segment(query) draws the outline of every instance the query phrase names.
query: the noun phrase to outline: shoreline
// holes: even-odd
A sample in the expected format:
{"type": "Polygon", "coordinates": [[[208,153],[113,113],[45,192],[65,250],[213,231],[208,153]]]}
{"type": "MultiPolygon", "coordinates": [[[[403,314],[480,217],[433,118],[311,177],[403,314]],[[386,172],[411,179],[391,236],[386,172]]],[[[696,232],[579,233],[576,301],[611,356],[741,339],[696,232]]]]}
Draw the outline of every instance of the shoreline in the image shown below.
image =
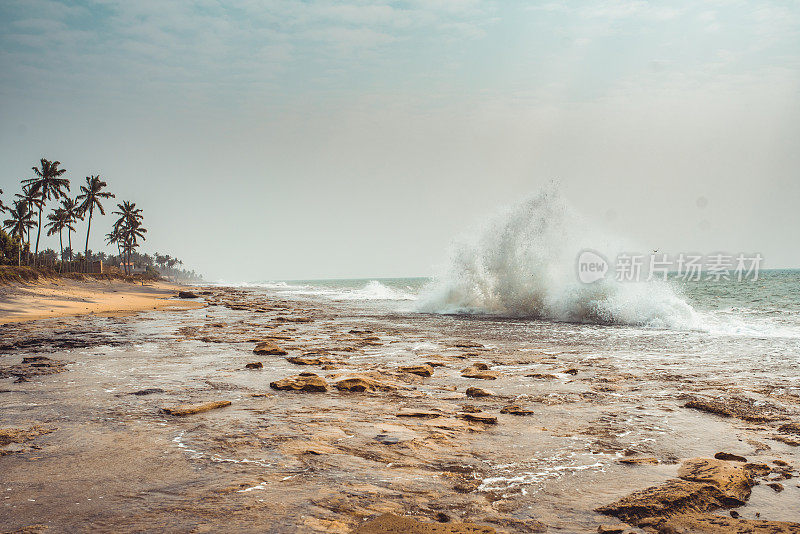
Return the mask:
{"type": "Polygon", "coordinates": [[[147,310],[169,308],[191,309],[204,306],[201,302],[185,300],[181,301],[174,300],[177,294],[184,286],[168,282],[132,282],[120,279],[93,279],[78,280],[70,278],[42,278],[28,282],[18,282],[0,286],[0,324],[6,324],[33,321],[43,319],[84,315],[114,315],[139,312],[147,310]]]}
{"type": "Polygon", "coordinates": [[[491,533],[700,532],[800,533],[797,510],[800,397],[786,391],[791,378],[775,378],[771,387],[698,366],[665,370],[663,362],[624,364],[622,343],[607,351],[552,337],[552,324],[520,338],[511,325],[451,317],[367,313],[346,303],[315,299],[292,300],[261,290],[201,287],[202,302],[179,302],[203,309],[167,308],[155,313],[82,316],[50,321],[7,324],[0,331],[6,343],[0,350],[0,395],[5,411],[0,436],[0,469],[6,473],[6,492],[0,520],[9,530],[49,526],[54,531],[220,530],[262,532],[387,534],[393,532],[491,533]]]}

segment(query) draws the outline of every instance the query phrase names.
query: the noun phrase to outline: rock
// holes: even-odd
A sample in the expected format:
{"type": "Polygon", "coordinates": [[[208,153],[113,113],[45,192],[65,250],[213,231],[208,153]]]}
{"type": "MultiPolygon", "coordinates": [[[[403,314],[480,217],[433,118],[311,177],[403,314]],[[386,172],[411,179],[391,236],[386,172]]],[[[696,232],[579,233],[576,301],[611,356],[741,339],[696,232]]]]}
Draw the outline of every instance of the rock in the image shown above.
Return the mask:
{"type": "Polygon", "coordinates": [[[163,389],[159,388],[148,388],[140,390],[129,393],[132,395],[139,396],[143,396],[152,394],[163,393],[164,391],[163,389]]]}
{"type": "Polygon", "coordinates": [[[231,401],[211,401],[211,402],[192,404],[186,404],[162,408],[162,411],[167,414],[177,416],[183,416],[200,413],[231,405],[231,401]]]}
{"type": "Polygon", "coordinates": [[[324,392],[328,390],[327,382],[321,377],[313,373],[302,373],[299,375],[285,378],[270,383],[270,387],[277,390],[315,392],[324,392]]]}
{"type": "Polygon", "coordinates": [[[469,397],[486,397],[495,396],[495,393],[481,388],[475,387],[470,387],[466,389],[466,395],[469,397]]]}
{"type": "Polygon", "coordinates": [[[750,496],[751,488],[754,484],[750,470],[741,465],[722,460],[699,458],[694,458],[683,462],[678,471],[678,476],[684,480],[712,484],[721,490],[726,505],[743,505],[750,496]]]}
{"type": "Polygon", "coordinates": [[[185,299],[194,299],[199,298],[199,296],[193,292],[189,291],[179,291],[178,296],[178,298],[185,299]]]}
{"type": "Polygon", "coordinates": [[[277,355],[284,356],[289,353],[272,342],[268,341],[264,341],[257,344],[253,351],[255,354],[264,355],[277,355]]]}
{"type": "MultiPolygon", "coordinates": [[[[727,534],[736,533],[759,534],[795,534],[800,533],[800,523],[744,519],[736,517],[727,517],[710,513],[688,513],[646,521],[647,531],[665,534],[669,533],[692,534],[698,533],[711,534],[727,534]]],[[[641,522],[639,526],[645,526],[645,522],[641,522]]]]}
{"type": "Polygon", "coordinates": [[[56,374],[66,370],[66,364],[71,362],[56,360],[43,356],[32,356],[30,357],[23,357],[20,364],[8,366],[0,366],[0,378],[16,377],[15,383],[28,382],[30,377],[44,375],[56,374]]]}
{"type": "Polygon", "coordinates": [[[772,439],[779,441],[787,445],[792,446],[800,446],[800,440],[792,438],[780,434],[776,434],[771,436],[772,439]]]}
{"type": "Polygon", "coordinates": [[[489,369],[489,365],[483,362],[476,362],[471,365],[472,368],[482,370],[487,370],[489,369]]]}
{"type": "Polygon", "coordinates": [[[765,485],[771,488],[776,492],[782,492],[784,489],[783,485],[779,483],[775,482],[770,482],[772,483],[768,483],[765,485]]]}
{"type": "Polygon", "coordinates": [[[250,369],[260,369],[264,368],[262,362],[253,362],[245,364],[245,368],[250,369]]]}
{"type": "Polygon", "coordinates": [[[559,378],[556,375],[552,374],[533,373],[531,374],[526,374],[525,377],[527,377],[537,379],[555,379],[559,378]]]}
{"type": "Polygon", "coordinates": [[[55,431],[57,428],[35,424],[25,428],[21,427],[8,427],[0,428],[0,446],[6,446],[12,443],[23,443],[31,440],[41,435],[50,433],[55,431]]]}
{"type": "Polygon", "coordinates": [[[715,459],[731,461],[741,462],[746,463],[748,460],[744,457],[730,453],[724,452],[719,452],[714,455],[715,459]]]}
{"type": "Polygon", "coordinates": [[[787,433],[791,434],[800,435],[800,423],[796,422],[792,422],[794,423],[790,423],[782,425],[777,430],[782,433],[787,433]]]}
{"type": "Polygon", "coordinates": [[[596,509],[600,513],[613,516],[632,524],[639,524],[640,519],[666,516],[681,513],[712,510],[723,505],[720,491],[711,485],[676,479],[672,479],[660,485],[647,488],[633,493],[613,503],[596,509]]]}
{"type": "Polygon", "coordinates": [[[628,523],[642,525],[643,518],[660,518],[677,514],[708,512],[723,506],[738,506],[744,503],[749,496],[753,483],[750,470],[740,464],[715,459],[695,458],[683,462],[678,471],[679,479],[671,479],[663,484],[635,492],[609,505],[601,507],[596,510],[601,513],[614,516],[628,523]]]}
{"type": "Polygon", "coordinates": [[[484,348],[484,345],[475,342],[461,341],[463,342],[458,342],[453,345],[454,347],[459,348],[484,348]]]}
{"type": "Polygon", "coordinates": [[[329,365],[333,363],[333,361],[329,359],[324,357],[308,356],[299,356],[297,357],[287,357],[286,360],[293,364],[298,365],[329,365]]]}
{"type": "Polygon", "coordinates": [[[434,370],[432,366],[425,364],[421,365],[403,366],[399,367],[399,371],[418,375],[424,377],[429,377],[433,375],[434,370]]]}
{"type": "Polygon", "coordinates": [[[577,370],[579,369],[571,368],[563,371],[562,372],[562,373],[570,375],[577,375],[579,371],[577,370]]]}
{"type": "Polygon", "coordinates": [[[426,361],[425,364],[435,368],[436,367],[445,367],[447,364],[445,362],[437,361],[426,361]]]}
{"type": "Polygon", "coordinates": [[[778,407],[763,403],[758,403],[752,399],[741,397],[724,397],[726,398],[704,399],[696,398],[686,403],[684,407],[698,410],[726,417],[733,417],[752,422],[764,422],[773,421],[782,417],[782,410],[778,407]]]}
{"type": "Polygon", "coordinates": [[[767,475],[771,472],[771,468],[766,464],[761,464],[749,463],[744,466],[748,471],[751,477],[762,477],[767,475]]]}
{"type": "Polygon", "coordinates": [[[534,411],[520,406],[515,404],[511,404],[502,408],[500,411],[501,414],[508,414],[520,416],[525,416],[534,414],[534,411]]]}
{"type": "Polygon", "coordinates": [[[497,531],[493,528],[472,523],[459,523],[455,522],[441,523],[424,523],[412,518],[398,516],[390,513],[386,513],[357,527],[351,534],[478,534],[493,534],[497,531]]]}
{"type": "Polygon", "coordinates": [[[465,412],[459,415],[464,419],[469,421],[482,423],[487,424],[497,424],[497,417],[483,412],[465,412]]]}
{"type": "Polygon", "coordinates": [[[395,386],[367,377],[358,376],[356,377],[350,377],[339,380],[334,383],[334,387],[342,391],[357,392],[373,392],[378,390],[383,391],[390,391],[396,389],[395,386]]]}
{"type": "Polygon", "coordinates": [[[648,464],[653,465],[660,463],[658,459],[654,457],[631,457],[627,458],[619,459],[619,463],[630,465],[644,465],[648,464]]]}
{"type": "Polygon", "coordinates": [[[617,524],[613,525],[602,525],[598,526],[597,532],[600,534],[623,534],[629,527],[625,524],[617,524]]]}
{"type": "Polygon", "coordinates": [[[483,370],[473,367],[469,367],[462,370],[461,375],[462,377],[469,378],[477,379],[494,380],[498,378],[500,373],[496,371],[483,370]]]}
{"type": "Polygon", "coordinates": [[[427,410],[423,410],[404,408],[396,413],[397,417],[425,418],[433,418],[440,417],[442,414],[438,412],[427,410]]]}

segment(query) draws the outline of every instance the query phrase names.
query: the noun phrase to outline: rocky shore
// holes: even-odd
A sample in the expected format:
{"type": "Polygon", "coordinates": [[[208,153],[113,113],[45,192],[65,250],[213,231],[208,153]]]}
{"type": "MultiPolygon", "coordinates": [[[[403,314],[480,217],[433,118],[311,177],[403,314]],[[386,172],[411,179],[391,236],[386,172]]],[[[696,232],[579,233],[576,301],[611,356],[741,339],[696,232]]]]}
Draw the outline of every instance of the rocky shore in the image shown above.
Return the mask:
{"type": "Polygon", "coordinates": [[[625,368],[614,357],[577,346],[489,333],[472,319],[348,313],[347,308],[310,300],[285,300],[263,292],[231,288],[197,289],[198,307],[107,317],[64,317],[0,326],[0,405],[3,409],[0,455],[4,497],[0,523],[6,531],[198,531],[487,533],[492,532],[800,532],[800,398],[784,384],[744,384],[732,377],[694,369],[625,368]]]}

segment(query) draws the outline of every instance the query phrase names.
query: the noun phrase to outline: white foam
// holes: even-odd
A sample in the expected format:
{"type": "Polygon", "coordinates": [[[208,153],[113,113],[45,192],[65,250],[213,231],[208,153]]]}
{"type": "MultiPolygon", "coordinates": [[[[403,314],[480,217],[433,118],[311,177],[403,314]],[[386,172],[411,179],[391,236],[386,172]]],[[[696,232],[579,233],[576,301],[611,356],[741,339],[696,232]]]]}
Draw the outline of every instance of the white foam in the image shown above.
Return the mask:
{"type": "Polygon", "coordinates": [[[335,300],[416,300],[416,296],[409,292],[389,287],[385,285],[377,280],[370,280],[363,288],[357,289],[348,289],[335,292],[329,296],[335,300]]]}
{"type": "Polygon", "coordinates": [[[603,280],[590,284],[579,282],[576,272],[576,262],[581,250],[594,249],[611,259],[627,248],[622,241],[600,233],[580,217],[570,208],[557,191],[551,190],[523,202],[491,220],[483,227],[454,245],[448,268],[428,287],[419,307],[420,311],[439,313],[465,313],[546,319],[579,323],[622,324],[675,329],[701,329],[700,318],[693,308],[677,295],[670,284],[658,281],[630,283],[615,281],[613,272],[603,280]]]}

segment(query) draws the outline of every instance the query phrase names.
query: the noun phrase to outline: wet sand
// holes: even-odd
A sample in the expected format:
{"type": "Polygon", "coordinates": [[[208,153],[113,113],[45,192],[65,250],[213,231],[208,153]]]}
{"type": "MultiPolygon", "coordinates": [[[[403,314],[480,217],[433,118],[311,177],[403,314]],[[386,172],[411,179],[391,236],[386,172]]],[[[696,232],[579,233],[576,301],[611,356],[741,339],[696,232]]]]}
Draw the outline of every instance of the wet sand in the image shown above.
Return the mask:
{"type": "Polygon", "coordinates": [[[156,310],[134,315],[63,317],[2,325],[0,329],[0,401],[3,415],[0,444],[3,502],[0,519],[3,530],[81,531],[412,532],[617,532],[800,532],[799,438],[793,425],[800,421],[800,398],[781,379],[769,387],[720,373],[643,366],[634,370],[582,346],[513,337],[501,328],[487,329],[480,319],[350,313],[347,307],[311,301],[290,301],[252,291],[210,288],[200,309],[156,310]],[[704,479],[685,467],[692,457],[719,462],[720,478],[704,479]],[[663,510],[633,492],[656,487],[663,510]],[[743,458],[713,460],[722,451],[743,458]]]}
{"type": "Polygon", "coordinates": [[[173,284],[158,282],[148,282],[144,285],[115,280],[81,281],[64,278],[45,279],[27,284],[0,285],[0,324],[4,323],[36,320],[50,317],[71,316],[84,314],[113,313],[126,313],[175,306],[173,298],[180,287],[173,284]]]}

